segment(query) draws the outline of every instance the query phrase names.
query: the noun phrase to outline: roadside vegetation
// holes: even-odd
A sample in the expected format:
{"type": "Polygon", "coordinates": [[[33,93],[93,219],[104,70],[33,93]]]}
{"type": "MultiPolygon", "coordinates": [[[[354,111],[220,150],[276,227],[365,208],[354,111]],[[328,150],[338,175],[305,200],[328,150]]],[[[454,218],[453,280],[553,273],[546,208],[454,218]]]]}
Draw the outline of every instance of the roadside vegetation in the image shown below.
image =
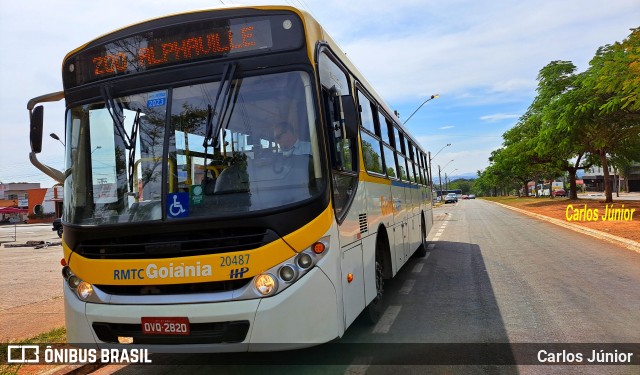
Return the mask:
{"type": "MultiPolygon", "coordinates": [[[[66,344],[66,327],[60,327],[31,338],[0,344],[0,368],[0,374],[15,374],[22,373],[20,370],[27,366],[20,364],[8,364],[8,345],[23,345],[46,344],[66,344]]],[[[32,364],[27,367],[33,367],[32,364]]]]}
{"type": "MultiPolygon", "coordinates": [[[[507,194],[515,190],[528,194],[527,183],[531,181],[552,180],[565,174],[569,175],[569,197],[577,200],[576,173],[597,164],[603,168],[605,181],[610,181],[609,166],[616,168],[623,177],[629,174],[632,161],[640,161],[640,27],[633,30],[624,41],[600,47],[591,61],[587,70],[579,73],[571,61],[553,61],[541,69],[538,75],[537,95],[525,114],[521,116],[515,126],[503,134],[503,146],[492,153],[489,167],[480,172],[473,188],[482,195],[491,196],[507,194]]],[[[604,183],[606,203],[612,203],[611,183],[604,183]]]]}

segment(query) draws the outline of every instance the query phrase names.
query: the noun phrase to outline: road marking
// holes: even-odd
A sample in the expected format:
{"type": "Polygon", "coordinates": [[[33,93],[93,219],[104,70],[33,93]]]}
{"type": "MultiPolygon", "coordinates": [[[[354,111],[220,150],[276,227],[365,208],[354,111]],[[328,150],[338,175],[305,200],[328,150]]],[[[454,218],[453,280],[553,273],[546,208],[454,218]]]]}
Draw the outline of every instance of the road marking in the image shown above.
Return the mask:
{"type": "Polygon", "coordinates": [[[437,233],[441,233],[445,230],[442,228],[440,229],[439,229],[437,233]]]}
{"type": "MultiPolygon", "coordinates": [[[[432,250],[435,246],[435,244],[429,244],[427,247],[428,250],[432,250]]],[[[427,256],[429,255],[428,253],[427,256]]]]}
{"type": "Polygon", "coordinates": [[[345,370],[344,375],[364,375],[369,367],[374,358],[371,357],[356,357],[353,361],[351,365],[345,370]]]}
{"type": "Polygon", "coordinates": [[[424,263],[419,263],[415,265],[412,271],[414,273],[419,273],[421,272],[424,265],[424,263]]]}
{"type": "Polygon", "coordinates": [[[408,281],[407,279],[399,291],[400,294],[408,295],[411,291],[413,287],[415,284],[416,280],[410,279],[408,281]]]}
{"type": "Polygon", "coordinates": [[[391,327],[399,313],[402,307],[398,305],[394,305],[388,307],[374,328],[373,327],[372,333],[388,333],[391,327]]]}

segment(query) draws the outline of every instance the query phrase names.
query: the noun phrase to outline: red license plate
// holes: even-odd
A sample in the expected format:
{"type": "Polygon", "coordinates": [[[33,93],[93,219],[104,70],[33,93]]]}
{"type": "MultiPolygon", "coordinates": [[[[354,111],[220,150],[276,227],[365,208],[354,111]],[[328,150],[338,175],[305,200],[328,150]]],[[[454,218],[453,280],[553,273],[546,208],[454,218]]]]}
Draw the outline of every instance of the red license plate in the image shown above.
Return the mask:
{"type": "Polygon", "coordinates": [[[173,335],[188,335],[190,332],[190,327],[188,318],[184,317],[142,317],[141,320],[142,330],[143,334],[173,335]]]}

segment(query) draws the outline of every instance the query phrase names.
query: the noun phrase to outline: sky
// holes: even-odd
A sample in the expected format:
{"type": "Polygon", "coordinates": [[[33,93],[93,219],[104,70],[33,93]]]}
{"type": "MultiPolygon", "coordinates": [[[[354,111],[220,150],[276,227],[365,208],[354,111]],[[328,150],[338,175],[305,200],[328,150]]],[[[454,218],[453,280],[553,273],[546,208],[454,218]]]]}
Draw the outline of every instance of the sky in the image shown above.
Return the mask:
{"type": "MultiPolygon", "coordinates": [[[[28,157],[30,149],[27,103],[33,97],[62,90],[61,63],[66,54],[90,40],[121,27],[151,18],[184,11],[209,8],[223,4],[277,4],[292,5],[310,12],[337,42],[391,108],[399,112],[401,119],[426,150],[431,151],[434,182],[438,183],[438,166],[443,176],[472,176],[488,166],[490,153],[501,146],[503,133],[515,125],[535,97],[538,71],[553,60],[566,60],[573,62],[580,72],[586,70],[598,47],[624,40],[633,28],[640,26],[640,0],[395,0],[290,0],[286,1],[222,0],[111,0],[107,2],[80,0],[25,0],[3,3],[0,21],[0,182],[36,182],[47,188],[55,182],[32,166],[28,157]],[[409,119],[410,115],[434,93],[440,96],[426,103],[409,119]]],[[[46,135],[52,132],[64,137],[64,103],[46,104],[43,149],[38,160],[59,169],[63,169],[63,145],[46,135]]]]}

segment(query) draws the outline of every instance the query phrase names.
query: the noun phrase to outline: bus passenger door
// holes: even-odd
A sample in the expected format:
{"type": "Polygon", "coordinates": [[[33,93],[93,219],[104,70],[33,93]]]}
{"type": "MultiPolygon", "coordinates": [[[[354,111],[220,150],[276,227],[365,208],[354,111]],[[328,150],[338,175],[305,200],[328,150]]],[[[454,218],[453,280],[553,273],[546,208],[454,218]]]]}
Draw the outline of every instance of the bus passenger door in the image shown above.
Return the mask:
{"type": "MultiPolygon", "coordinates": [[[[341,250],[341,281],[344,311],[345,328],[349,326],[365,307],[364,258],[373,258],[372,251],[364,254],[361,239],[364,232],[359,220],[361,215],[367,216],[363,189],[358,189],[358,148],[357,144],[358,124],[355,102],[350,93],[349,84],[347,75],[328,50],[322,50],[319,56],[319,75],[321,86],[323,116],[329,156],[331,163],[330,171],[331,175],[332,201],[339,232],[339,239],[341,250]]],[[[365,223],[364,234],[367,231],[365,223]]]]}

